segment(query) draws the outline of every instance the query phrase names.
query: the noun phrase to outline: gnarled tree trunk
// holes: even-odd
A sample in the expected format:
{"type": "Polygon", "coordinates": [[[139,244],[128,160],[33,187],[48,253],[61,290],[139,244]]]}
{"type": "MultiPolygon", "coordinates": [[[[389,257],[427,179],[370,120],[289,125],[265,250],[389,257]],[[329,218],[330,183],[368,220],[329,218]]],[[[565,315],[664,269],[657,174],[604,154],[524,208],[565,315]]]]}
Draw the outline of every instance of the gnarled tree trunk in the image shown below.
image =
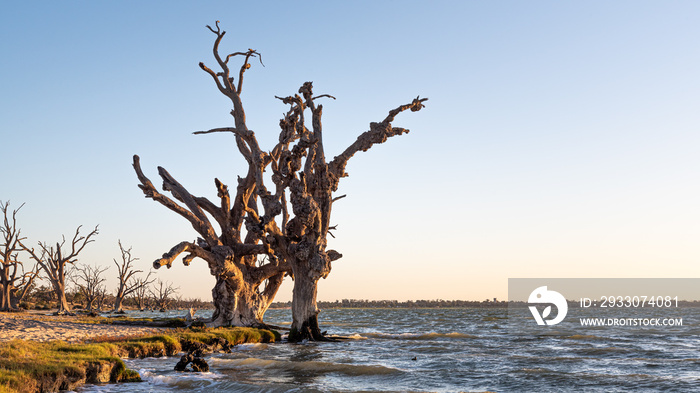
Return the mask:
{"type": "Polygon", "coordinates": [[[323,341],[325,339],[320,330],[318,322],[318,316],[319,312],[316,301],[318,281],[320,277],[310,276],[307,272],[311,270],[306,268],[300,263],[293,266],[297,267],[294,277],[294,281],[292,305],[292,313],[293,319],[288,339],[289,341],[294,342],[305,340],[323,341]]]}

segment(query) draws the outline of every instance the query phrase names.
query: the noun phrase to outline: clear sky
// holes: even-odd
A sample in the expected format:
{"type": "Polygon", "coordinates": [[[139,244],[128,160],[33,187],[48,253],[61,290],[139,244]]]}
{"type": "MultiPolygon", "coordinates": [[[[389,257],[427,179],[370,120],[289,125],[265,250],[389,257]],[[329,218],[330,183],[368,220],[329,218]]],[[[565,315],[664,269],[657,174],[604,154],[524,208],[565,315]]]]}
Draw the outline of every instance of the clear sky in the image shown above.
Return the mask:
{"type": "MultiPolygon", "coordinates": [[[[315,92],[333,94],[338,100],[324,102],[324,125],[327,156],[337,154],[389,110],[418,96],[430,98],[424,111],[401,114],[394,124],[412,130],[351,159],[339,193],[349,195],[335,206],[332,224],[339,225],[330,247],[345,254],[319,288],[319,299],[463,299],[506,298],[508,277],[700,277],[700,51],[700,3],[691,1],[586,1],[436,1],[268,2],[204,1],[18,1],[2,4],[0,29],[0,200],[25,205],[18,219],[29,242],[56,241],[82,224],[86,231],[99,223],[101,233],[82,255],[81,263],[109,265],[119,256],[117,239],[130,246],[144,269],[176,243],[197,236],[186,221],[141,194],[131,164],[132,154],[140,154],[145,173],[157,184],[156,166],[162,165],[193,193],[215,199],[214,176],[232,186],[245,169],[230,134],[192,135],[192,131],[232,125],[229,105],[197,63],[214,64],[211,52],[214,35],[204,27],[218,20],[226,32],[222,52],[255,49],[262,53],[265,68],[254,62],[246,76],[243,97],[249,125],[268,149],[278,136],[278,121],[287,107],[273,97],[293,94],[304,81],[314,81],[315,92]]],[[[160,269],[157,275],[180,286],[184,297],[209,298],[213,281],[203,260],[184,268],[179,261],[170,270],[160,269]]],[[[279,292],[278,301],[291,299],[291,281],[279,292]]]]}

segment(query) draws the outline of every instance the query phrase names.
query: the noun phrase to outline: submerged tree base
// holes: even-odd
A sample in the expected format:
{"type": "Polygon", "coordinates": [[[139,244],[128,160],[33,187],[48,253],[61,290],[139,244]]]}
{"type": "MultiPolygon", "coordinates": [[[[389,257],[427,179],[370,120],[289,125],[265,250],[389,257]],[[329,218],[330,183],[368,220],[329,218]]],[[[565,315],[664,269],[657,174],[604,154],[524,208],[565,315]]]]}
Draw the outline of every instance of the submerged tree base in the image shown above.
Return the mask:
{"type": "Polygon", "coordinates": [[[310,341],[333,342],[339,341],[334,338],[326,336],[319,328],[317,315],[314,315],[303,322],[300,329],[292,328],[288,336],[288,341],[293,343],[297,342],[301,342],[305,340],[310,341]]]}

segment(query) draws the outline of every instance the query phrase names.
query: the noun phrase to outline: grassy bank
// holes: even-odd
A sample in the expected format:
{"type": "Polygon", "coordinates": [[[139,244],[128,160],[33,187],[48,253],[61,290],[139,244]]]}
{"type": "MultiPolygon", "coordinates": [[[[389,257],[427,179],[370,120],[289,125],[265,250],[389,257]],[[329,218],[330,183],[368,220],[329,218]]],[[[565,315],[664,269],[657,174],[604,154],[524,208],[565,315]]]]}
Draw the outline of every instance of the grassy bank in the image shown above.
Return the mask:
{"type": "Polygon", "coordinates": [[[60,341],[48,342],[37,342],[18,340],[0,343],[0,393],[53,392],[60,390],[72,390],[83,383],[130,382],[141,381],[137,372],[127,369],[121,358],[172,356],[180,352],[184,343],[196,342],[211,346],[217,339],[225,339],[232,344],[267,342],[279,341],[279,333],[270,331],[250,328],[200,328],[196,329],[175,329],[164,334],[122,338],[99,338],[90,343],[78,344],[69,344],[60,341]]]}

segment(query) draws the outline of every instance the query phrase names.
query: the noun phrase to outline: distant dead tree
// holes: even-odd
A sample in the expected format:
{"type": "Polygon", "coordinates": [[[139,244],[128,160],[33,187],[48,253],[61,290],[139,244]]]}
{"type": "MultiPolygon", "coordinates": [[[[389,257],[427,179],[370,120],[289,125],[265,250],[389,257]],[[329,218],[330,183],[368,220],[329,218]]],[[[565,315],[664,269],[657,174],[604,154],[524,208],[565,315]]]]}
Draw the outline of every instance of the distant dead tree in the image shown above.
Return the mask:
{"type": "Polygon", "coordinates": [[[77,261],[77,257],[84,249],[86,245],[94,241],[93,237],[98,234],[98,226],[85,236],[80,236],[80,230],[82,226],[78,226],[74,235],[69,245],[66,245],[66,239],[63,235],[61,243],[57,242],[55,247],[43,242],[39,242],[39,246],[41,253],[37,254],[33,248],[29,248],[23,245],[22,246],[41,267],[44,271],[53,288],[58,300],[58,315],[67,314],[71,313],[66,297],[66,278],[67,268],[71,266],[77,261]]]}
{"type": "Polygon", "coordinates": [[[139,258],[134,258],[131,253],[131,248],[125,250],[120,241],[118,242],[121,254],[121,261],[119,262],[114,258],[114,262],[118,270],[118,277],[119,281],[113,309],[114,312],[123,313],[123,302],[125,298],[133,294],[140,289],[146,290],[146,287],[155,281],[155,279],[148,280],[153,272],[151,270],[145,278],[141,280],[135,276],[142,270],[136,270],[133,264],[139,258]]]}
{"type": "Polygon", "coordinates": [[[325,94],[313,95],[311,82],[303,83],[297,94],[277,98],[290,107],[280,122],[279,142],[270,150],[260,148],[254,132],[248,128],[241,98],[243,75],[251,67],[250,58],[260,58],[260,54],[252,49],[220,56],[219,45],[226,32],[220,30],[218,20],[215,28],[206,26],[216,36],[213,51],[219,69],[215,71],[200,63],[199,67],[211,76],[218,90],[231,101],[234,126],[199,131],[194,134],[232,133],[239,151],[248,164],[247,173],[238,179],[235,196],[230,195],[228,187],[218,179],[214,178],[219,200],[216,204],[206,198],[193,195],[162,167],[157,169],[163,181],[162,188],[173,196],[174,200],[160,193],[142,171],[139,156],[134,156],[133,165],[144,194],[185,218],[200,236],[195,242],[181,242],[154,262],[154,267],[170,266],[179,255],[184,253],[183,264],[188,265],[196,257],[206,261],[217,282],[212,292],[215,309],[211,325],[262,325],[262,317],[272,301],[286,273],[294,278],[292,314],[293,318],[289,341],[324,340],[318,325],[318,310],[316,300],[318,280],[327,277],[331,269],[331,262],[342,257],[339,252],[327,249],[327,237],[334,227],[330,225],[332,204],[344,196],[335,196],[340,179],[347,176],[345,169],[350,158],[360,151],[365,151],[391,137],[407,133],[407,129],[391,125],[397,115],[407,110],[415,112],[423,108],[426,98],[416,97],[411,103],[394,108],[383,121],[370,123],[369,130],[363,133],[339,155],[326,161],[321,120],[323,106],[316,103],[318,99],[335,97],[325,94]],[[237,75],[229,68],[229,61],[236,56],[244,57],[244,61],[237,75]],[[258,264],[258,255],[267,255],[266,263],[258,264]],[[209,217],[213,218],[220,229],[219,234],[209,217]]]}
{"type": "Polygon", "coordinates": [[[9,201],[4,203],[0,200],[0,210],[3,215],[3,221],[0,227],[0,264],[0,311],[10,311],[17,310],[20,302],[24,299],[39,273],[38,264],[30,271],[25,271],[24,264],[18,259],[19,253],[24,250],[21,245],[21,241],[27,238],[21,237],[21,232],[17,225],[17,214],[23,205],[9,213],[9,201]]]}
{"type": "Polygon", "coordinates": [[[149,290],[151,297],[159,311],[163,312],[169,309],[171,303],[175,294],[179,288],[174,287],[172,283],[168,282],[163,282],[162,280],[158,280],[157,284],[152,286],[149,290]]]}
{"type": "Polygon", "coordinates": [[[102,312],[104,307],[105,302],[109,299],[109,294],[107,290],[107,287],[103,285],[98,290],[96,295],[97,295],[95,300],[96,308],[97,311],[102,312]]]}
{"type": "Polygon", "coordinates": [[[149,299],[149,286],[156,280],[148,280],[151,274],[149,271],[149,275],[144,278],[140,277],[135,279],[135,288],[131,296],[132,300],[136,303],[137,306],[140,311],[144,311],[147,307],[149,299]]]}
{"type": "Polygon", "coordinates": [[[86,265],[77,265],[70,279],[74,284],[85,299],[87,311],[93,311],[93,309],[100,309],[100,307],[95,307],[98,300],[102,295],[103,298],[106,291],[104,283],[106,279],[103,274],[109,267],[102,267],[86,265]]]}

